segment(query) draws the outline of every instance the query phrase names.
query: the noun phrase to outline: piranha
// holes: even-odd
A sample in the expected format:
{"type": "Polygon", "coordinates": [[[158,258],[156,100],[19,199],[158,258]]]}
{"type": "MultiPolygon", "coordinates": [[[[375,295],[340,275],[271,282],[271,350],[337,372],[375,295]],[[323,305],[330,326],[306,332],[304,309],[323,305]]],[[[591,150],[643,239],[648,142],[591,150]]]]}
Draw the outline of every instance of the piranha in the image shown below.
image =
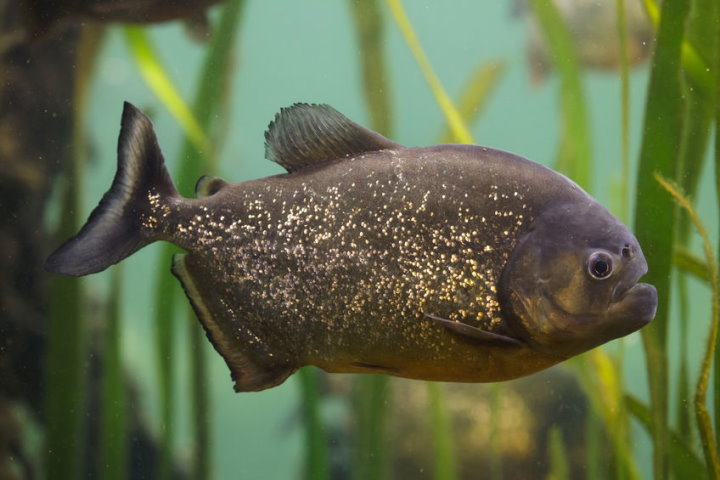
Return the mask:
{"type": "Polygon", "coordinates": [[[279,385],[300,367],[311,364],[330,372],[378,373],[433,381],[492,382],[528,375],[638,329],[654,319],[657,302],[655,287],[637,281],[648,271],[646,261],[636,238],[623,224],[567,177],[519,156],[482,146],[459,145],[404,147],[353,122],[328,105],[296,104],[279,112],[265,134],[266,158],[284,167],[288,173],[240,183],[203,176],[196,185],[197,199],[182,198],[169,176],[150,119],[130,104],[125,102],[119,139],[117,172],[111,186],[80,231],[46,259],[46,270],[75,277],[101,271],[154,241],[169,241],[188,252],[173,256],[172,272],[179,280],[210,341],[229,366],[236,391],[256,391],[279,385]]]}

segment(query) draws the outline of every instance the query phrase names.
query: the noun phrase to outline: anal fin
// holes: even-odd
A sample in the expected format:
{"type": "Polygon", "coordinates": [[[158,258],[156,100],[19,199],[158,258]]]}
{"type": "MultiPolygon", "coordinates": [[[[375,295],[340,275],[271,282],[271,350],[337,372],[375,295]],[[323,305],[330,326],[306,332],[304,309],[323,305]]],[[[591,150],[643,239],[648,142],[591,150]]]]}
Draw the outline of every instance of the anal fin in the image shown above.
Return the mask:
{"type": "Polygon", "coordinates": [[[203,282],[196,282],[188,268],[187,254],[174,254],[172,265],[172,272],[179,280],[194,310],[215,350],[223,357],[230,370],[235,392],[254,391],[259,391],[281,384],[296,370],[297,366],[282,362],[271,362],[259,360],[264,356],[253,354],[251,345],[244,342],[227,319],[223,320],[222,315],[216,314],[223,308],[221,303],[217,301],[217,294],[209,289],[202,289],[203,282]]]}
{"type": "Polygon", "coordinates": [[[500,346],[513,347],[521,347],[523,343],[511,337],[491,332],[474,327],[465,323],[450,320],[426,313],[425,316],[452,332],[468,340],[480,343],[492,344],[500,346]]]}

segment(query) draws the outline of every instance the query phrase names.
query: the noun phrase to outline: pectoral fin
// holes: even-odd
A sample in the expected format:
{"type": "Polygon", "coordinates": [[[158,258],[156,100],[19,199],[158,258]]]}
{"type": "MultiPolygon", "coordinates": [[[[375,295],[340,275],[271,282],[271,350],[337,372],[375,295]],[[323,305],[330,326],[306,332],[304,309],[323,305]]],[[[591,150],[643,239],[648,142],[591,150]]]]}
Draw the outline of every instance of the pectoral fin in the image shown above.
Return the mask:
{"type": "Polygon", "coordinates": [[[454,333],[461,336],[466,339],[476,342],[511,347],[518,347],[523,345],[522,342],[510,337],[480,329],[467,324],[446,319],[427,313],[424,315],[454,333]]]}

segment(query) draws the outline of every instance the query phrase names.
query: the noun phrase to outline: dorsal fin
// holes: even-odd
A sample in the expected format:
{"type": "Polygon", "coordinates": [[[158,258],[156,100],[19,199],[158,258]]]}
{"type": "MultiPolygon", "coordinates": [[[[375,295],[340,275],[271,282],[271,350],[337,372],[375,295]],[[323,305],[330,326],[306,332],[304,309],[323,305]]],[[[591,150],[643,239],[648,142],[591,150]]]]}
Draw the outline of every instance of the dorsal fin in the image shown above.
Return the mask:
{"type": "Polygon", "coordinates": [[[402,146],[377,133],[356,124],[329,105],[297,103],[289,107],[281,109],[269,126],[265,134],[266,158],[282,166],[290,173],[305,167],[322,163],[327,161],[373,151],[398,148],[402,146]]]}

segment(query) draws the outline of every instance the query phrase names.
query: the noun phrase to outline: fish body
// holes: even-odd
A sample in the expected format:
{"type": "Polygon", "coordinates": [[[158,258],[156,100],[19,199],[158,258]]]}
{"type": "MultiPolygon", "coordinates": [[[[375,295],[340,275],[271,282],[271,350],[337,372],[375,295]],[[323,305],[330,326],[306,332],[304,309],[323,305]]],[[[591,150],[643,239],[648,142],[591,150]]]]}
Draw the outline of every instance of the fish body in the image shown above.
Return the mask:
{"type": "Polygon", "coordinates": [[[126,103],[120,140],[118,173],[112,187],[80,233],[47,259],[48,270],[77,276],[101,270],[154,240],[170,241],[188,252],[174,257],[173,268],[214,346],[227,362],[238,391],[258,390],[280,384],[301,365],[314,365],[331,372],[373,372],[429,380],[481,382],[504,380],[526,375],[641,327],[653,318],[657,301],[654,287],[635,283],[648,269],[636,238],[597,202],[564,176],[516,155],[484,147],[457,145],[405,148],[357,125],[329,107],[299,104],[281,112],[266,133],[267,156],[288,169],[289,173],[236,184],[206,176],[198,182],[198,199],[185,199],[177,193],[166,171],[148,118],[126,103]],[[587,268],[595,268],[610,263],[610,278],[593,279],[587,268]]]}

